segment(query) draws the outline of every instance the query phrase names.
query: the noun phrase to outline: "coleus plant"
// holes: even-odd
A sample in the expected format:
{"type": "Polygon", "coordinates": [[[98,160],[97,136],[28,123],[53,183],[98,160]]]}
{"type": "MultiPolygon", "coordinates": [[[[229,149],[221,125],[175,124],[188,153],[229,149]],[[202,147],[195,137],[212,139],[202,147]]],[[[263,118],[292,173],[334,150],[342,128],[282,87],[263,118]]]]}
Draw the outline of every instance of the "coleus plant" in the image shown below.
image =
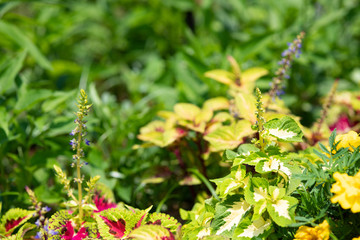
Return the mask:
{"type": "Polygon", "coordinates": [[[211,153],[219,152],[229,148],[234,148],[244,141],[243,138],[251,135],[256,132],[251,129],[251,125],[247,120],[239,121],[228,112],[229,106],[229,101],[225,98],[219,97],[205,101],[202,108],[192,104],[186,103],[179,103],[174,106],[174,112],[162,111],[157,114],[165,120],[156,120],[141,128],[138,138],[146,142],[142,147],[151,146],[157,146],[169,149],[176,157],[182,170],[184,177],[188,175],[187,169],[190,167],[196,167],[205,176],[207,176],[206,167],[206,161],[211,153]]]}
{"type": "Polygon", "coordinates": [[[98,176],[92,177],[87,181],[84,189],[87,193],[84,197],[82,194],[84,177],[81,174],[81,167],[87,164],[83,159],[85,155],[83,145],[89,145],[90,143],[87,139],[83,139],[86,135],[86,123],[85,116],[87,116],[91,106],[88,102],[86,92],[81,89],[78,104],[78,112],[76,112],[76,128],[69,134],[75,137],[69,142],[74,151],[72,167],[76,167],[76,178],[72,179],[67,176],[59,166],[54,166],[57,175],[64,188],[71,200],[63,204],[68,208],[57,211],[48,218],[45,216],[51,209],[47,207],[42,207],[42,203],[38,201],[34,193],[28,188],[26,189],[30,197],[34,210],[28,210],[16,208],[8,210],[1,218],[0,229],[0,236],[10,240],[31,239],[77,240],[86,239],[159,239],[170,240],[175,239],[180,228],[178,221],[168,215],[160,213],[150,213],[151,206],[145,210],[141,210],[133,208],[124,204],[115,204],[111,191],[101,184],[96,182],[101,178],[98,176]],[[76,191],[72,186],[73,181],[77,186],[76,191]]]}
{"type": "Polygon", "coordinates": [[[218,69],[206,72],[205,76],[213,78],[234,88],[234,92],[236,99],[231,101],[223,97],[218,97],[205,101],[202,108],[190,103],[179,103],[174,106],[174,111],[161,111],[157,114],[164,120],[156,120],[152,122],[140,129],[139,139],[145,142],[141,147],[156,146],[169,149],[177,158],[180,166],[183,170],[183,175],[188,176],[187,168],[196,166],[199,171],[207,178],[206,165],[210,154],[220,153],[227,149],[233,149],[237,147],[247,139],[251,138],[255,132],[251,127],[256,120],[253,110],[255,106],[255,100],[250,92],[252,91],[256,80],[268,72],[266,69],[257,67],[241,72],[240,68],[235,59],[229,56],[229,60],[233,68],[233,73],[218,69]]]}
{"type": "Polygon", "coordinates": [[[300,173],[301,169],[298,163],[296,154],[292,154],[280,151],[278,142],[302,142],[303,133],[295,120],[288,116],[265,121],[260,92],[257,88],[256,118],[258,122],[252,127],[258,132],[258,138],[254,140],[252,144],[242,144],[236,153],[230,150],[225,151],[223,157],[226,162],[232,163],[231,172],[225,177],[213,180],[217,186],[216,191],[217,195],[205,200],[203,204],[197,204],[192,211],[181,210],[181,215],[184,220],[190,221],[182,227],[183,239],[217,239],[215,236],[223,236],[219,239],[263,239],[270,235],[277,227],[285,227],[295,222],[295,211],[298,201],[295,197],[291,196],[301,182],[293,176],[300,173]]]}

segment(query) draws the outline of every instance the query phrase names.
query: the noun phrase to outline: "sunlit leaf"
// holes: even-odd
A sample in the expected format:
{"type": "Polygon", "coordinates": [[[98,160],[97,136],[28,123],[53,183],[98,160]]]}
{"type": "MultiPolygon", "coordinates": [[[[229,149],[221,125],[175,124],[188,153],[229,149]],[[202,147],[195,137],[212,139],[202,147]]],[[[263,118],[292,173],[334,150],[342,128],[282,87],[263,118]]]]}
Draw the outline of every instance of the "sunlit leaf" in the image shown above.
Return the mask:
{"type": "Polygon", "coordinates": [[[297,123],[290,117],[287,116],[280,119],[275,119],[271,120],[264,124],[264,127],[268,133],[272,136],[277,138],[279,140],[277,141],[292,142],[302,142],[303,133],[297,123]]]}
{"type": "Polygon", "coordinates": [[[215,80],[224,84],[229,85],[233,83],[235,79],[235,75],[232,73],[224,70],[218,69],[214,70],[212,70],[205,73],[205,76],[209,78],[211,78],[215,80]]]}

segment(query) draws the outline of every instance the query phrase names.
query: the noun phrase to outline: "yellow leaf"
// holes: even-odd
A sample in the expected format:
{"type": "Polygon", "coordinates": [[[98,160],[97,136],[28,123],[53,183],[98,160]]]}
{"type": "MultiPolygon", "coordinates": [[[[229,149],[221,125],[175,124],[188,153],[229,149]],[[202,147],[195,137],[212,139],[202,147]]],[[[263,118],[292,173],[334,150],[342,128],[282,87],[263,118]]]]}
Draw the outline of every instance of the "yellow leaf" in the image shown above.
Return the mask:
{"type": "Polygon", "coordinates": [[[218,69],[214,70],[212,70],[205,73],[205,76],[209,78],[211,78],[215,80],[224,84],[229,85],[233,84],[235,79],[235,75],[232,73],[224,70],[218,69]]]}

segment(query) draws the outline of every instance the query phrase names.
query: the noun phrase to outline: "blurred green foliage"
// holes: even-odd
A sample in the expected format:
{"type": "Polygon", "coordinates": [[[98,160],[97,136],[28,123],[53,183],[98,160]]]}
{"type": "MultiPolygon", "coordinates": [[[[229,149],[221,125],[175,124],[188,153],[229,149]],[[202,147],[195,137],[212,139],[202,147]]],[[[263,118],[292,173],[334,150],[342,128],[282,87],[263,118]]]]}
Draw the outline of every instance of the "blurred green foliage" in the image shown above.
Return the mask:
{"type": "MultiPolygon", "coordinates": [[[[231,54],[240,64],[243,70],[257,65],[274,72],[283,49],[301,30],[306,32],[303,48],[303,55],[293,64],[291,76],[286,85],[284,100],[293,113],[302,117],[302,124],[308,126],[318,117],[321,104],[318,99],[327,94],[335,78],[341,78],[339,89],[357,90],[360,80],[360,6],[357,0],[302,0],[175,0],[95,0],[89,1],[51,0],[35,1],[0,1],[0,167],[0,198],[4,211],[13,206],[22,206],[26,198],[24,189],[25,185],[34,188],[39,200],[48,203],[61,202],[60,186],[54,181],[53,162],[59,162],[70,171],[71,154],[68,134],[73,127],[74,100],[78,88],[86,88],[93,106],[93,115],[89,121],[89,134],[93,143],[88,158],[91,168],[84,168],[89,174],[102,176],[101,180],[114,190],[117,199],[145,209],[150,203],[157,204],[163,199],[181,199],[182,208],[190,208],[194,200],[185,187],[171,193],[171,181],[149,186],[141,183],[142,179],[154,173],[156,168],[172,172],[177,170],[174,156],[157,148],[132,150],[132,146],[141,142],[136,139],[140,127],[153,120],[157,111],[163,109],[171,110],[176,102],[188,102],[201,106],[204,101],[212,97],[225,96],[227,88],[211,79],[205,77],[204,72],[217,68],[231,69],[225,57],[231,54]]],[[[262,90],[268,90],[272,74],[256,82],[262,90]]]]}

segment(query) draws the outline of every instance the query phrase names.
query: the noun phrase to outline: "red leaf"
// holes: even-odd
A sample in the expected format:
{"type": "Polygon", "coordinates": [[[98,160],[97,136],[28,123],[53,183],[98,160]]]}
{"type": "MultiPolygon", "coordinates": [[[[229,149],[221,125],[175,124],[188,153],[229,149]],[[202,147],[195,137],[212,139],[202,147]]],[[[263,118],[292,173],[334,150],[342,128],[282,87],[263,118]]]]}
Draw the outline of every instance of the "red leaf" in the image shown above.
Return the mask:
{"type": "Polygon", "coordinates": [[[12,229],[19,225],[20,223],[25,217],[21,217],[23,218],[13,219],[9,220],[11,221],[6,222],[5,227],[6,232],[7,232],[12,229]]]}
{"type": "Polygon", "coordinates": [[[103,219],[110,229],[109,232],[110,233],[116,237],[120,237],[120,238],[124,236],[125,230],[125,226],[126,224],[124,220],[123,219],[119,219],[117,222],[108,220],[106,217],[101,216],[102,220],[103,219]]]}

